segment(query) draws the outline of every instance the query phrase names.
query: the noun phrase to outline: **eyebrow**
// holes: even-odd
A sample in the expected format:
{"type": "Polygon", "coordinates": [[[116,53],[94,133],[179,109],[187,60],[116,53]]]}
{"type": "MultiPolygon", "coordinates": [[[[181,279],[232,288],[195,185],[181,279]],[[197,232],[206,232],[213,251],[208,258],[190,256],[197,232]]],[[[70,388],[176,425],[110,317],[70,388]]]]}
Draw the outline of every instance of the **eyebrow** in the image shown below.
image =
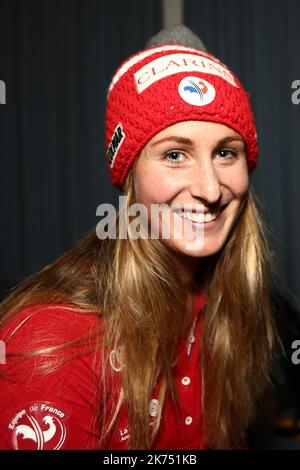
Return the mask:
{"type": "MultiPolygon", "coordinates": [[[[166,141],[171,141],[189,146],[193,146],[193,141],[187,138],[175,136],[170,136],[165,138],[164,138],[157,141],[150,145],[150,147],[153,147],[161,143],[168,142],[166,141]]],[[[243,143],[244,143],[243,139],[237,136],[229,136],[219,140],[217,145],[221,145],[234,141],[239,141],[243,143]]]]}

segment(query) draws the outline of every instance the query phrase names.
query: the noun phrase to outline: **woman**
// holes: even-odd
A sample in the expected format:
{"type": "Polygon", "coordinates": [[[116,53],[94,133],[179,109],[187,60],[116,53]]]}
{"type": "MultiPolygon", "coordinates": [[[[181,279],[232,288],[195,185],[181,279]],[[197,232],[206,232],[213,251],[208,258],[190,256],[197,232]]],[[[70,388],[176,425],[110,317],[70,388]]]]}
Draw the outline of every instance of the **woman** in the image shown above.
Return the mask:
{"type": "Polygon", "coordinates": [[[105,238],[101,224],[72,249],[50,265],[23,281],[1,305],[2,323],[1,339],[5,341],[7,349],[6,364],[1,366],[0,402],[1,448],[24,449],[237,449],[245,447],[247,429],[254,416],[256,403],[269,379],[270,366],[277,338],[269,295],[271,277],[268,268],[273,263],[266,239],[266,230],[258,212],[250,184],[250,175],[257,163],[257,135],[248,95],[235,75],[216,58],[204,51],[189,45],[176,44],[167,38],[163,43],[139,52],[125,61],[115,73],[108,91],[106,122],[107,159],[112,183],[123,190],[126,202],[118,209],[116,235],[105,238]],[[144,216],[138,228],[132,219],[137,202],[144,216]]]}

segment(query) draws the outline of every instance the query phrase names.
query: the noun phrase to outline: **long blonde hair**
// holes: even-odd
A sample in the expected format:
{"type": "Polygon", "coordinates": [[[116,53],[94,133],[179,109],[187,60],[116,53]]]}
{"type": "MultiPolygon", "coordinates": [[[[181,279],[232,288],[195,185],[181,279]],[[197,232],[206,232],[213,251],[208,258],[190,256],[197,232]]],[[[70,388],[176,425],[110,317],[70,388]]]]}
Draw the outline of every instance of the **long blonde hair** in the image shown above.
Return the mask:
{"type": "MultiPolygon", "coordinates": [[[[102,318],[103,334],[89,343],[106,351],[116,348],[121,351],[125,366],[121,372],[122,382],[118,403],[109,425],[102,429],[101,441],[113,430],[122,401],[126,403],[130,426],[129,447],[133,449],[149,449],[159,428],[160,415],[150,433],[148,404],[160,373],[163,378],[160,394],[162,402],[169,393],[176,405],[177,397],[172,377],[172,366],[176,357],[176,349],[180,339],[186,335],[192,320],[192,310],[187,304],[187,295],[185,283],[168,248],[160,240],[123,238],[99,240],[94,229],[75,246],[55,261],[19,284],[0,306],[0,313],[3,324],[24,307],[44,303],[56,303],[67,304],[81,312],[93,311],[102,318]]],[[[270,368],[276,345],[279,341],[273,318],[270,298],[271,272],[276,272],[273,256],[268,246],[267,233],[250,188],[242,211],[226,243],[216,255],[204,259],[195,281],[195,289],[203,289],[206,300],[204,311],[201,360],[203,376],[203,411],[208,447],[212,449],[224,449],[236,447],[245,437],[247,429],[255,415],[255,407],[260,394],[269,381],[270,368]]],[[[123,208],[125,212],[135,200],[132,171],[127,178],[124,190],[128,205],[123,208]]],[[[108,372],[107,356],[103,355],[103,383],[108,372]]],[[[44,355],[43,350],[33,350],[29,355],[44,355]]],[[[104,398],[109,393],[104,387],[104,398]]]]}

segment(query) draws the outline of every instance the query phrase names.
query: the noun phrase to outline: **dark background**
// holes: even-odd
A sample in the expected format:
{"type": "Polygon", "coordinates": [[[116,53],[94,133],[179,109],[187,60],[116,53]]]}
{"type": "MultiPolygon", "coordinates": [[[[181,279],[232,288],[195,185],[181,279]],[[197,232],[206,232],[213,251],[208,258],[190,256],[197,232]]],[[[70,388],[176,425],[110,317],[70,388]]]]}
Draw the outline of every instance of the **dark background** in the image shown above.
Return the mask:
{"type": "Polygon", "coordinates": [[[104,116],[106,95],[111,77],[120,61],[144,46],[146,40],[162,27],[161,2],[156,0],[150,2],[137,0],[106,2],[98,0],[0,0],[0,79],[6,82],[7,104],[1,106],[1,126],[0,130],[1,152],[1,215],[2,229],[0,233],[1,258],[0,279],[4,282],[14,282],[39,269],[69,248],[97,223],[96,209],[99,204],[105,202],[118,202],[119,191],[114,189],[109,182],[104,149],[104,116]]]}
{"type": "MultiPolygon", "coordinates": [[[[0,0],[0,79],[5,81],[7,90],[6,105],[0,105],[1,179],[1,223],[0,242],[1,250],[0,281],[9,283],[17,281],[41,268],[70,247],[98,222],[95,214],[98,204],[105,202],[118,203],[119,191],[110,185],[104,154],[104,116],[106,92],[112,75],[120,62],[143,47],[148,38],[163,27],[162,0],[117,0],[113,2],[94,0],[0,0]]],[[[299,187],[300,165],[298,138],[300,130],[300,106],[292,103],[292,82],[300,79],[300,2],[296,0],[187,0],[183,2],[185,24],[193,29],[203,40],[208,50],[227,64],[237,75],[250,93],[257,124],[260,149],[259,164],[252,177],[252,183],[263,204],[278,262],[291,294],[281,285],[293,306],[298,310],[300,295],[300,252],[298,248],[300,193],[299,187]]]]}
{"type": "MultiPolygon", "coordinates": [[[[6,105],[0,105],[0,181],[1,195],[0,202],[1,220],[0,243],[1,248],[0,281],[3,290],[51,262],[69,248],[97,223],[96,207],[103,202],[117,204],[120,192],[111,186],[106,165],[104,147],[104,117],[106,93],[113,73],[120,62],[143,47],[148,39],[162,28],[164,23],[162,0],[84,0],[0,0],[0,79],[6,82],[6,105]]],[[[263,212],[271,231],[271,242],[284,279],[276,287],[285,304],[283,318],[290,319],[294,326],[300,317],[300,251],[298,247],[300,194],[300,156],[298,139],[300,134],[300,106],[292,103],[292,82],[300,79],[300,2],[296,0],[187,0],[183,2],[184,22],[200,36],[208,49],[235,72],[250,94],[258,130],[260,153],[258,166],[251,178],[253,186],[262,203],[263,212]]],[[[292,378],[288,390],[284,389],[285,405],[299,408],[299,372],[288,361],[286,366],[292,378]]],[[[300,339],[300,331],[296,327],[286,333],[288,356],[291,340],[300,339]]],[[[286,385],[285,373],[279,370],[278,381],[286,385]]]]}

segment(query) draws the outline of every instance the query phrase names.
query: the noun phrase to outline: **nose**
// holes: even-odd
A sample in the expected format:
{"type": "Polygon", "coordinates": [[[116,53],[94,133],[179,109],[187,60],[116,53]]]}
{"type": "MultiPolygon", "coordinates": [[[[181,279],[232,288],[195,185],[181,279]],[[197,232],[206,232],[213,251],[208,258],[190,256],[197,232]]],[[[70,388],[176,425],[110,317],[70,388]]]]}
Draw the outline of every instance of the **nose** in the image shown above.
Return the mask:
{"type": "Polygon", "coordinates": [[[189,187],[191,195],[196,199],[200,199],[203,203],[211,205],[217,203],[221,197],[221,186],[218,173],[215,168],[211,158],[203,160],[197,162],[197,168],[194,168],[189,176],[189,187]]]}

